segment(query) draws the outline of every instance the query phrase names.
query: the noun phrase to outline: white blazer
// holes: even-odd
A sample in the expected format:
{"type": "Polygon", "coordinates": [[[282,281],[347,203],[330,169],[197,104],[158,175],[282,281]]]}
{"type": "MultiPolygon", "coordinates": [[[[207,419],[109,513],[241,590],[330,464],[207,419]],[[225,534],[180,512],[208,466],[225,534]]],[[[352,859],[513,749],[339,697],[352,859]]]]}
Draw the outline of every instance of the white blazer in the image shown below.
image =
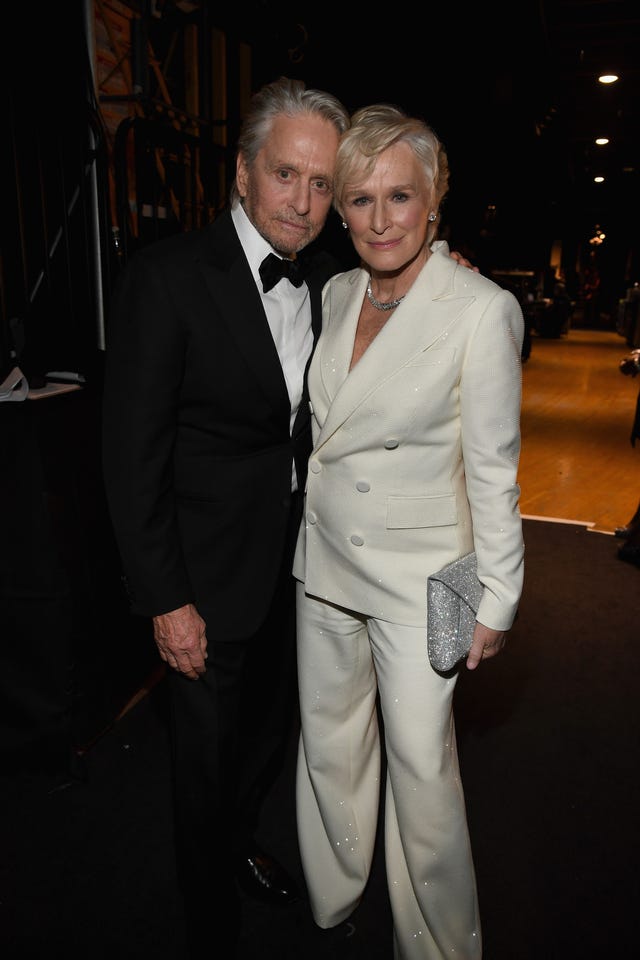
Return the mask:
{"type": "Polygon", "coordinates": [[[511,627],[522,590],[524,553],[517,473],[520,448],[521,356],[524,322],[516,297],[487,278],[461,266],[449,257],[447,243],[439,242],[404,299],[350,372],[349,366],[368,273],[359,268],[332,277],[323,290],[323,328],[308,372],[314,448],[309,460],[304,513],[292,571],[308,593],[375,618],[415,626],[426,625],[426,580],[431,571],[475,548],[480,578],[485,588],[477,619],[492,629],[505,630],[511,627]]]}

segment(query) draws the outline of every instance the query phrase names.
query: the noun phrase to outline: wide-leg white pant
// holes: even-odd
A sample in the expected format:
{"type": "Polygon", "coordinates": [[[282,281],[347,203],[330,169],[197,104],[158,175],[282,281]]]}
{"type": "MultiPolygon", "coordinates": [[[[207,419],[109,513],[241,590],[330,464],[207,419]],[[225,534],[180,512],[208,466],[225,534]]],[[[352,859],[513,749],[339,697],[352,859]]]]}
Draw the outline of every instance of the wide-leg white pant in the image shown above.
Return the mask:
{"type": "Polygon", "coordinates": [[[358,905],[370,872],[378,817],[381,751],[375,697],[380,692],[387,760],[385,812],[385,859],[394,930],[394,957],[399,960],[479,960],[482,952],[476,885],[456,746],[452,706],[455,678],[441,678],[428,664],[425,629],[403,626],[361,616],[306,595],[303,584],[298,584],[298,665],[302,728],[297,769],[297,818],[302,862],[315,922],[325,929],[345,920],[358,905]]]}

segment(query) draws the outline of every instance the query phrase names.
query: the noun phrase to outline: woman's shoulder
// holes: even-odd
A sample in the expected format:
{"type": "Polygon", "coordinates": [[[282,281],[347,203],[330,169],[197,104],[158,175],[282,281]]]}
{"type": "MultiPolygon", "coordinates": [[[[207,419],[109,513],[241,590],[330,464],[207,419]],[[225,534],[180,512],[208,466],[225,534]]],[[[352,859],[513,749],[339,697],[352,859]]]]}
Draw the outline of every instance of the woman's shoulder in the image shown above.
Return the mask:
{"type": "Polygon", "coordinates": [[[326,282],[323,288],[322,295],[323,312],[327,314],[335,311],[341,312],[353,297],[363,296],[368,274],[364,269],[358,267],[337,273],[326,282]]]}
{"type": "Polygon", "coordinates": [[[441,265],[450,274],[455,290],[460,293],[466,293],[477,297],[490,298],[502,292],[512,298],[513,294],[491,277],[474,269],[460,264],[450,256],[448,245],[444,243],[437,249],[432,249],[432,253],[439,257],[441,265]]]}
{"type": "Polygon", "coordinates": [[[358,282],[367,273],[362,267],[357,267],[336,273],[329,281],[329,285],[337,288],[342,287],[347,288],[358,282]]]}

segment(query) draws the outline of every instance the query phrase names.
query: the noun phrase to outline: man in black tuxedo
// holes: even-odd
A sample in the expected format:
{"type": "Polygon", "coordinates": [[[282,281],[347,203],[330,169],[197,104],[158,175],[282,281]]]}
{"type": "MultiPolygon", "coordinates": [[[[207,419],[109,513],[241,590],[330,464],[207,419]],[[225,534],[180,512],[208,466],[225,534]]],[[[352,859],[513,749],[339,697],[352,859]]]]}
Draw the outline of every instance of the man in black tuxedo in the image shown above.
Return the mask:
{"type": "Polygon", "coordinates": [[[227,956],[231,956],[240,925],[240,899],[234,878],[245,892],[273,903],[291,903],[297,895],[292,877],[254,841],[261,801],[278,772],[295,709],[294,596],[291,568],[311,441],[305,370],[321,324],[321,289],[338,264],[324,253],[303,264],[299,255],[322,231],[332,200],[332,177],[338,138],[350,121],[344,107],[328,93],[305,89],[301,82],[282,79],[256,93],[239,139],[231,207],[204,229],[181,234],[140,249],[130,260],[116,285],[108,330],[105,374],[103,448],[106,491],[133,612],[152,617],[156,644],[169,669],[177,861],[193,957],[212,956],[212,922],[218,918],[228,931],[227,956]],[[283,265],[297,272],[262,284],[270,266],[283,265]]]}

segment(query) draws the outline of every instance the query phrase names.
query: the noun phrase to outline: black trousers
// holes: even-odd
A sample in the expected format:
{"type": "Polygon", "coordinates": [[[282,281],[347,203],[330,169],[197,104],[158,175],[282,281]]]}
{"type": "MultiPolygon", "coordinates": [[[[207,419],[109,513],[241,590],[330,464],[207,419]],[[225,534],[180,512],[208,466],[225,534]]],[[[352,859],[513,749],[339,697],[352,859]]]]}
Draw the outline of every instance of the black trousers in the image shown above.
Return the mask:
{"type": "MultiPolygon", "coordinates": [[[[195,681],[171,671],[169,677],[174,788],[174,816],[178,877],[184,901],[187,931],[193,957],[212,956],[212,929],[216,930],[214,942],[228,951],[221,955],[232,958],[241,923],[241,901],[234,878],[237,864],[252,844],[263,801],[282,768],[297,702],[295,650],[295,584],[290,570],[300,514],[300,495],[292,505],[286,546],[269,612],[259,631],[250,637],[229,639],[216,635],[214,626],[207,632],[208,648],[207,671],[195,681]]],[[[247,603],[251,602],[250,585],[247,591],[247,603]]]]}

